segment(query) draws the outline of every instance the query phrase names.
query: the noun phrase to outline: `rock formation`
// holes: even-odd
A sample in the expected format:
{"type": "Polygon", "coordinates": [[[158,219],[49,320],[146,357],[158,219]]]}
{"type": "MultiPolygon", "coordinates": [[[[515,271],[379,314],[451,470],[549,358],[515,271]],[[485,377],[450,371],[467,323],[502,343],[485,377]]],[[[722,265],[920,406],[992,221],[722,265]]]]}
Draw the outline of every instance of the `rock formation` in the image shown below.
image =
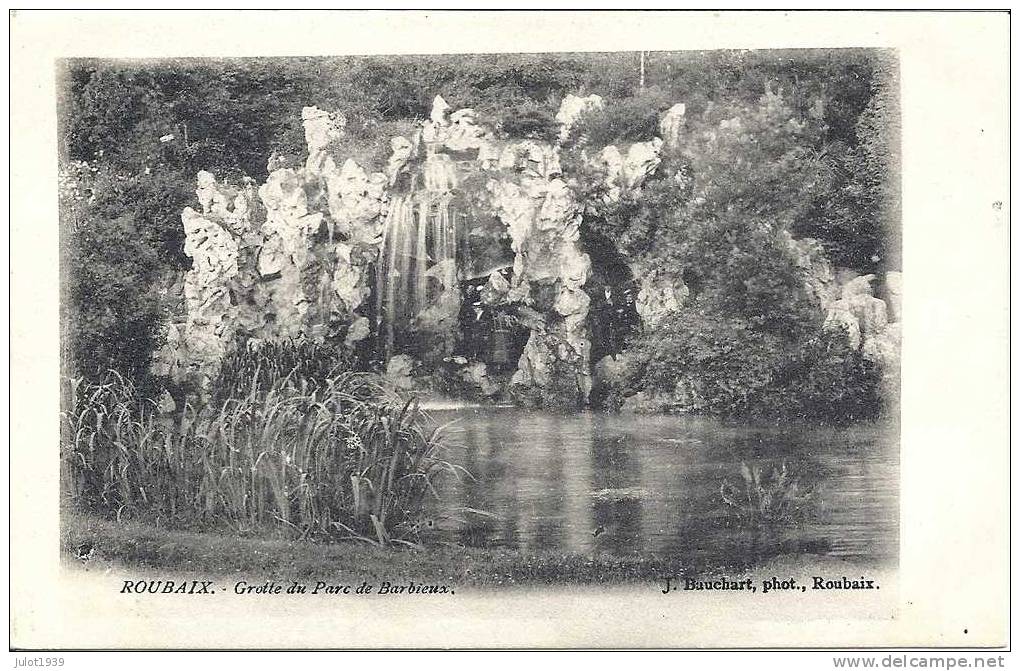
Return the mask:
{"type": "Polygon", "coordinates": [[[681,144],[681,136],[685,122],[686,105],[682,103],[677,103],[664,113],[660,121],[660,131],[665,144],[670,149],[678,149],[681,144]]]}
{"type": "Polygon", "coordinates": [[[386,208],[386,174],[368,174],[351,160],[338,169],[328,146],[343,135],[343,118],[307,106],[302,112],[309,155],[304,168],[277,168],[257,191],[252,183],[237,187],[218,183],[212,173],[199,172],[196,192],[202,213],[187,207],[181,215],[186,237],[185,252],[194,261],[184,280],[186,318],[182,325],[168,333],[168,346],[157,355],[157,366],[178,378],[190,378],[203,388],[217,371],[221,359],[236,338],[309,338],[320,342],[331,338],[352,345],[371,334],[367,318],[358,312],[371,290],[368,268],[378,253],[382,216],[386,208]]]}
{"type": "Polygon", "coordinates": [[[624,193],[632,193],[639,190],[646,178],[655,173],[661,162],[660,158],[663,142],[659,137],[649,141],[632,143],[624,155],[616,145],[606,146],[590,164],[604,172],[604,179],[608,188],[605,200],[612,201],[618,200],[624,193]]]}
{"type": "Polygon", "coordinates": [[[601,109],[605,106],[602,97],[594,94],[584,97],[569,94],[562,100],[560,108],[555,118],[560,125],[558,139],[562,142],[567,139],[574,124],[583,113],[601,109]]]}
{"type": "MultiPolygon", "coordinates": [[[[508,313],[527,329],[527,337],[509,385],[517,398],[539,403],[585,403],[593,385],[587,284],[593,263],[579,241],[583,208],[560,162],[561,145],[581,115],[604,106],[600,96],[566,96],[557,115],[560,143],[501,138],[478,122],[473,109],[454,110],[438,95],[429,117],[408,137],[392,138],[390,158],[378,173],[336,154],[346,128],[344,117],[308,106],[301,111],[309,155],[302,166],[276,165],[264,184],[226,185],[204,170],[198,176],[196,193],[201,212],[188,208],[181,214],[186,236],[185,251],[194,261],[183,282],[184,314],[167,327],[167,344],[154,363],[159,372],[206,385],[236,339],[303,338],[352,348],[375,336],[383,370],[402,387],[409,387],[418,360],[447,361],[456,349],[465,280],[476,282],[480,304],[508,313]],[[400,331],[402,343],[419,342],[419,351],[408,352],[394,346],[400,331]]],[[[874,297],[870,275],[841,284],[817,242],[787,237],[789,246],[830,326],[846,329],[851,346],[888,366],[898,365],[899,274],[890,273],[884,281],[889,303],[874,297]]],[[[685,106],[677,103],[660,117],[660,137],[581,155],[603,180],[607,200],[640,196],[642,185],[658,171],[664,151],[676,151],[682,142],[685,106]]],[[[641,285],[634,304],[645,328],[652,328],[682,307],[689,293],[678,270],[634,269],[641,285]]],[[[486,397],[499,393],[495,375],[482,361],[464,361],[462,376],[486,397]]],[[[623,364],[610,357],[597,366],[605,378],[623,364]]]]}
{"type": "Polygon", "coordinates": [[[850,346],[861,351],[864,356],[882,365],[886,371],[899,366],[900,324],[889,319],[889,311],[885,301],[875,297],[872,285],[876,275],[856,276],[840,286],[840,297],[827,305],[826,326],[838,326],[846,330],[850,346]]]}
{"type": "Polygon", "coordinates": [[[681,277],[674,273],[668,273],[661,270],[651,270],[640,274],[641,280],[640,288],[634,304],[645,328],[654,328],[668,316],[680,310],[689,295],[689,289],[684,283],[681,277]]]}
{"type": "MultiPolygon", "coordinates": [[[[827,259],[819,242],[809,238],[795,240],[787,232],[784,237],[794,256],[796,264],[802,271],[809,294],[814,297],[823,313],[825,328],[839,328],[846,332],[848,343],[852,349],[859,350],[864,357],[880,365],[889,384],[895,384],[898,377],[900,363],[901,273],[887,272],[884,281],[888,301],[876,297],[873,285],[876,275],[859,275],[835,269],[827,259]]],[[[895,398],[899,393],[891,390],[890,396],[895,398]]]]}

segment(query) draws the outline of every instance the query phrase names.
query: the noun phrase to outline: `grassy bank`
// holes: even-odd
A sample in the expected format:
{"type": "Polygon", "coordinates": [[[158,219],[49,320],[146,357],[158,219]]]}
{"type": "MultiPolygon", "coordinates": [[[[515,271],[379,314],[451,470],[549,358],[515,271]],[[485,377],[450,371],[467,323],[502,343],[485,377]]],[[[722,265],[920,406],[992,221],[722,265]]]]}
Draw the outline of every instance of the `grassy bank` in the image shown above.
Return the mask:
{"type": "Polygon", "coordinates": [[[70,561],[84,543],[95,547],[95,555],[86,566],[104,565],[212,574],[244,574],[265,579],[298,579],[327,576],[336,580],[396,580],[482,586],[611,583],[656,581],[665,576],[687,575],[695,569],[675,559],[566,554],[560,552],[437,546],[426,549],[383,548],[361,543],[320,544],[307,541],[245,539],[225,534],[170,531],[134,522],[115,522],[74,514],[63,515],[60,551],[70,561]]]}
{"type": "Polygon", "coordinates": [[[469,587],[616,584],[661,581],[664,577],[754,574],[769,570],[830,566],[849,568],[850,563],[838,558],[807,554],[772,558],[765,567],[701,566],[688,564],[678,557],[620,557],[605,555],[443,545],[425,549],[385,548],[354,542],[327,544],[302,541],[248,539],[220,533],[170,531],[135,522],[114,522],[67,512],[62,519],[61,552],[67,562],[77,562],[75,555],[83,543],[95,547],[94,557],[84,564],[90,570],[109,568],[149,572],[157,570],[202,575],[239,575],[260,580],[297,580],[327,577],[338,582],[375,581],[438,583],[469,587]]]}

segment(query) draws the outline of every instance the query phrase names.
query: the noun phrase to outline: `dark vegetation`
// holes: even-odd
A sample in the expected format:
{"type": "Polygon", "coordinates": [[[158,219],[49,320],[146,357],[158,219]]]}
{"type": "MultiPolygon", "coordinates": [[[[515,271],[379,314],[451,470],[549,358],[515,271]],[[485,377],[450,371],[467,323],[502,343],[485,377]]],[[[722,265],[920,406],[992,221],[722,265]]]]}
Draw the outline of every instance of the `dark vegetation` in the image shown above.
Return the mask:
{"type": "MultiPolygon", "coordinates": [[[[563,162],[576,173],[587,207],[586,238],[611,240],[624,258],[645,268],[682,273],[692,296],[683,309],[651,333],[613,331],[611,348],[626,348],[632,356],[625,387],[608,399],[639,391],[672,396],[703,412],[733,415],[750,414],[844,421],[876,415],[878,372],[838,338],[821,332],[819,311],[807,295],[790,251],[778,243],[780,231],[819,239],[833,263],[863,273],[898,265],[896,182],[895,64],[876,51],[648,53],[644,88],[638,78],[638,54],[493,55],[120,62],[83,60],[66,61],[61,143],[62,199],[68,372],[101,387],[110,368],[145,388],[148,363],[168,309],[160,296],[189,261],[182,251],[181,208],[194,200],[194,174],[204,168],[227,180],[265,179],[269,159],[296,161],[304,151],[300,107],[314,105],[345,114],[348,132],[337,152],[379,165],[388,151],[389,138],[429,112],[434,95],[441,93],[454,108],[473,107],[481,120],[507,136],[550,140],[556,133],[555,113],[564,94],[598,93],[607,99],[605,110],[584,117],[572,133],[563,162]],[[688,105],[681,151],[669,156],[639,197],[604,205],[595,180],[587,181],[578,153],[654,137],[660,112],[678,101],[688,105]]],[[[114,402],[131,405],[131,422],[149,422],[125,382],[114,402]]],[[[235,393],[221,390],[209,412],[235,393]]]]}

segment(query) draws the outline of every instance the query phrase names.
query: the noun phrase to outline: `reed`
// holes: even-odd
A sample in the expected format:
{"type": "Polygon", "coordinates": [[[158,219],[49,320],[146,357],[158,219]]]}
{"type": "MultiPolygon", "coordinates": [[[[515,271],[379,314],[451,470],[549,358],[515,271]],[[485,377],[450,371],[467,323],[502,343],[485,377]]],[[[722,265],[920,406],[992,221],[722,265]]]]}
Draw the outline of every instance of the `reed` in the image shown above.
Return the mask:
{"type": "Polygon", "coordinates": [[[413,399],[407,401],[366,374],[342,371],[310,376],[298,360],[288,360],[289,369],[271,356],[254,356],[249,359],[275,361],[273,369],[247,367],[252,362],[242,357],[226,368],[234,383],[229,393],[214,393],[203,406],[188,402],[173,416],[162,414],[154,401],[141,397],[133,383],[113,371],[99,384],[67,379],[61,444],[65,492],[74,508],[108,515],[155,518],[158,523],[177,528],[228,524],[239,532],[257,534],[279,529],[294,537],[353,538],[380,545],[420,543],[427,497],[435,494],[434,480],[441,474],[466,472],[441,458],[441,431],[413,399]]]}

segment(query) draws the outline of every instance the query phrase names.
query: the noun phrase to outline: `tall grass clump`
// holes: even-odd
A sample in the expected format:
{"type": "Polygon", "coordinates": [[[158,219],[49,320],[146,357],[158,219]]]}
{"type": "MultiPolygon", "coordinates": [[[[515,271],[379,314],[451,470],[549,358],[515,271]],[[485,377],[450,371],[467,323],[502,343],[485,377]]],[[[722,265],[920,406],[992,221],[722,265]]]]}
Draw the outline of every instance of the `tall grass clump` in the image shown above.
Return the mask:
{"type": "Polygon", "coordinates": [[[331,377],[353,366],[346,352],[317,342],[289,340],[243,340],[236,343],[228,352],[220,363],[218,376],[211,386],[214,403],[221,403],[232,398],[239,398],[254,394],[262,394],[279,384],[305,386],[306,390],[319,388],[331,377]]]}
{"type": "MultiPolygon", "coordinates": [[[[354,538],[381,545],[420,542],[427,496],[436,492],[433,482],[442,473],[463,471],[440,458],[440,432],[414,400],[405,400],[366,374],[340,370],[317,377],[304,375],[296,364],[287,374],[281,366],[249,376],[246,393],[241,393],[240,376],[230,394],[214,393],[206,404],[186,403],[173,414],[162,412],[154,401],[141,397],[132,382],[112,372],[98,384],[69,379],[61,438],[65,491],[74,507],[99,514],[144,518],[177,528],[228,526],[239,532],[256,534],[284,528],[291,537],[354,538]]],[[[252,362],[241,358],[234,361],[242,371],[252,362]]],[[[250,359],[263,361],[270,355],[254,353],[250,359]]]]}

